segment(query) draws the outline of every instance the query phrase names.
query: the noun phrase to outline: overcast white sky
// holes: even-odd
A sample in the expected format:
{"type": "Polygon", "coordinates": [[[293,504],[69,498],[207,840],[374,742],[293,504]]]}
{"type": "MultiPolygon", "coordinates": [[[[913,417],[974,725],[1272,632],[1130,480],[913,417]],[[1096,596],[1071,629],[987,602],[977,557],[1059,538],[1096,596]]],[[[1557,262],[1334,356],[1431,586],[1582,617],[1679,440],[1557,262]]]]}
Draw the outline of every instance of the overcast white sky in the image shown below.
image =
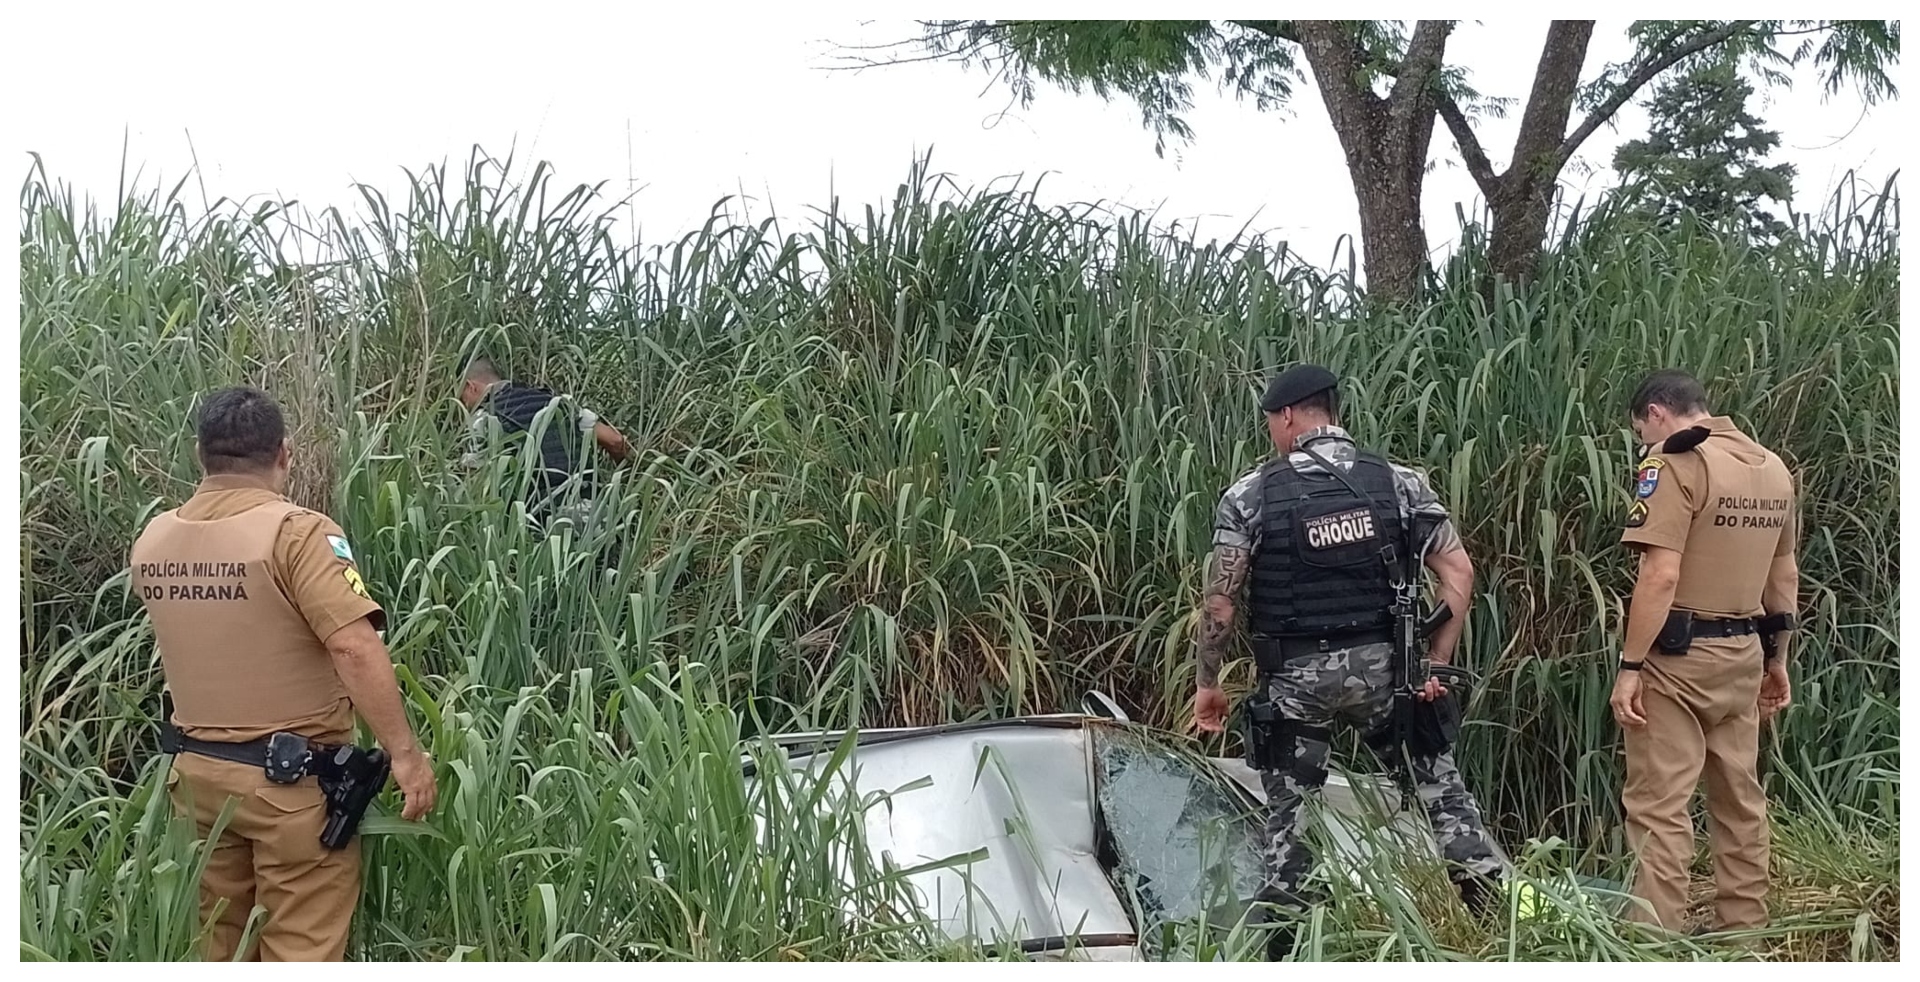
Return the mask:
{"type": "MultiPolygon", "coordinates": [[[[1284,238],[1308,261],[1325,267],[1358,225],[1344,164],[1316,90],[1302,86],[1289,113],[1262,113],[1200,84],[1192,113],[1197,139],[1159,159],[1133,105],[1047,89],[1024,111],[982,72],[938,63],[839,73],[833,43],[868,43],[911,36],[910,20],[871,21],[814,6],[747,12],[712,4],[642,13],[646,5],[542,4],[539,12],[438,3],[338,4],[41,5],[11,13],[20,37],[47,40],[17,51],[16,139],[45,158],[53,176],[111,197],[126,138],[145,185],[184,176],[196,150],[210,196],[284,195],[312,208],[357,204],[353,180],[400,193],[408,169],[446,160],[461,168],[475,142],[501,157],[517,143],[516,164],[549,159],[562,186],[606,180],[612,198],[638,187],[632,211],[649,246],[694,230],[721,196],[745,193],[755,214],[803,220],[834,193],[852,210],[890,198],[916,152],[933,149],[932,167],[971,187],[1019,174],[1040,178],[1044,200],[1105,200],[1153,210],[1209,236],[1230,236],[1246,223],[1284,238]]],[[[1818,84],[1810,75],[1759,111],[1784,138],[1776,158],[1798,165],[1797,206],[1818,208],[1850,167],[1876,190],[1898,163],[1892,140],[1898,104],[1867,112],[1850,92],[1822,104],[1818,84]]],[[[1524,100],[1547,20],[1504,19],[1460,25],[1448,47],[1448,61],[1469,66],[1480,90],[1524,100]]],[[[1454,239],[1456,205],[1473,209],[1480,198],[1443,126],[1432,144],[1443,168],[1429,177],[1425,199],[1429,239],[1437,251],[1454,239]]],[[[1631,108],[1581,151],[1592,173],[1569,169],[1562,181],[1592,190],[1609,185],[1612,148],[1644,131],[1644,114],[1631,108]]],[[[1586,73],[1628,54],[1624,20],[1599,22],[1586,73]]],[[[1520,111],[1480,123],[1479,131],[1497,166],[1504,166],[1520,111]]],[[[16,180],[25,179],[27,157],[10,154],[16,180]]]]}

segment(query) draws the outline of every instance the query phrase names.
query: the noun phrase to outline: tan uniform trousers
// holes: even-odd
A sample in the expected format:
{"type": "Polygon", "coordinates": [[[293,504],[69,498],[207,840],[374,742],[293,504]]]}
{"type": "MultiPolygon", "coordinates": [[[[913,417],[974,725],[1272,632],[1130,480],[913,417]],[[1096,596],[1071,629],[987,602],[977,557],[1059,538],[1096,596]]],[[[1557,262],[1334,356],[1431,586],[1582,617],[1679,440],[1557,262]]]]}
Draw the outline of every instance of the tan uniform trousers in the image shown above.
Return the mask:
{"type": "Polygon", "coordinates": [[[1637,851],[1640,863],[1633,894],[1653,907],[1653,919],[1636,904],[1629,906],[1629,917],[1677,932],[1684,931],[1695,842],[1689,802],[1704,772],[1706,783],[1708,822],[1715,875],[1717,928],[1727,930],[1765,926],[1770,844],[1765,798],[1757,777],[1759,711],[1757,703],[1764,662],[1756,636],[1742,637],[1698,640],[1684,656],[1669,656],[1653,650],[1646,659],[1641,688],[1646,725],[1625,728],[1626,776],[1623,799],[1629,846],[1637,851]]]}
{"type": "Polygon", "coordinates": [[[229,904],[213,926],[206,953],[209,960],[232,961],[255,903],[268,911],[256,947],[244,961],[342,961],[351,920],[361,892],[361,845],[357,835],[341,850],[327,850],[318,839],[325,821],[325,798],[311,775],[287,786],[268,781],[261,768],[184,753],[176,756],[169,782],[171,797],[180,813],[193,816],[204,839],[230,797],[239,799],[232,819],[214,844],[200,887],[200,914],[203,924],[223,897],[229,904]]]}

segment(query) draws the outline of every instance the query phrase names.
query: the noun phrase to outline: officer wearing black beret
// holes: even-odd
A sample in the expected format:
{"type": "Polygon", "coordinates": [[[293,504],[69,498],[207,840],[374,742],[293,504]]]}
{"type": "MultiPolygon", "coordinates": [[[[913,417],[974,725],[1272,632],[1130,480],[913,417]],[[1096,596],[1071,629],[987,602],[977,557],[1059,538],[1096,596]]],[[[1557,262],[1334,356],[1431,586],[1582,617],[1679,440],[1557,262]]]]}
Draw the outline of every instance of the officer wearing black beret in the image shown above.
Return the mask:
{"type": "MultiPolygon", "coordinates": [[[[1435,666],[1448,664],[1465,622],[1474,572],[1450,517],[1423,475],[1360,448],[1338,422],[1339,380],[1325,367],[1302,363],[1273,378],[1260,402],[1277,456],[1239,478],[1219,499],[1198,640],[1196,722],[1203,731],[1220,732],[1229,707],[1218,676],[1239,615],[1244,610],[1258,673],[1254,695],[1277,710],[1267,747],[1249,749],[1259,764],[1269,807],[1264,848],[1268,876],[1259,900],[1299,909],[1324,899],[1301,888],[1313,860],[1302,833],[1301,801],[1325,785],[1332,725],[1357,726],[1389,768],[1410,772],[1462,899],[1480,909],[1504,874],[1474,798],[1465,788],[1448,746],[1406,753],[1391,738],[1394,701],[1390,607],[1396,595],[1381,550],[1389,541],[1405,544],[1439,580],[1438,594],[1453,613],[1428,639],[1428,655],[1435,666]]],[[[1431,701],[1445,690],[1430,679],[1421,697],[1431,701]]]]}

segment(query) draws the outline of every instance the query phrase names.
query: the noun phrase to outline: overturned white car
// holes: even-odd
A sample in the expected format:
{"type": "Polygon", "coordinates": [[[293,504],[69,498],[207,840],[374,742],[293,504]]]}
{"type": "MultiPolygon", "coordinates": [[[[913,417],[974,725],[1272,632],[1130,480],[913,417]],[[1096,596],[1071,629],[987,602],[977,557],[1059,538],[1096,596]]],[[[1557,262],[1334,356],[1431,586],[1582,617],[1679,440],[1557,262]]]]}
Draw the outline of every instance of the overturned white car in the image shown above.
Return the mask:
{"type": "MultiPolygon", "coordinates": [[[[1104,694],[1088,693],[1081,712],[919,728],[862,730],[836,778],[860,796],[887,793],[887,802],[868,810],[864,830],[876,862],[896,868],[927,867],[906,876],[923,913],[955,940],[1017,945],[1029,955],[1132,961],[1150,955],[1157,930],[1168,923],[1239,918],[1261,884],[1262,792],[1258,774],[1239,759],[1200,757],[1126,718],[1104,694]]],[[[1425,816],[1400,809],[1392,782],[1334,771],[1315,810],[1332,846],[1331,868],[1358,869],[1375,842],[1437,854],[1425,816]]],[[[775,737],[795,771],[823,768],[845,733],[820,731],[775,737]]]]}

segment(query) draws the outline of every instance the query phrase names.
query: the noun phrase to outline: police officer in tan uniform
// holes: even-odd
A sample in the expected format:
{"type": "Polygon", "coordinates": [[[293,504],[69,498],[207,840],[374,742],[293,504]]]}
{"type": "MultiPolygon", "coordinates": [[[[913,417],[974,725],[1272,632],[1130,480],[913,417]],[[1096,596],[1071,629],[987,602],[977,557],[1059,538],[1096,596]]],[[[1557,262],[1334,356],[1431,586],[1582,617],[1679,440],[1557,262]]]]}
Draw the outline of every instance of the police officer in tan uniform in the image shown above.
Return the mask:
{"type": "Polygon", "coordinates": [[[1612,705],[1615,718],[1624,728],[1627,772],[1623,798],[1630,845],[1640,856],[1634,894],[1652,910],[1635,905],[1631,917],[1682,932],[1695,841],[1688,803],[1704,772],[1716,885],[1716,926],[1724,931],[1765,925],[1770,840],[1766,804],[1756,770],[1759,725],[1790,703],[1786,647],[1798,594],[1794,482],[1782,461],[1721,416],[1709,415],[1704,387],[1683,371],[1663,370],[1646,377],[1630,405],[1633,429],[1653,450],[1641,462],[1622,540],[1641,554],[1612,705]]]}
{"type": "Polygon", "coordinates": [[[431,765],[406,719],[391,661],[379,635],[385,612],[369,595],[342,530],[324,515],[295,506],[284,497],[290,453],[280,408],[263,392],[242,386],[212,393],[205,399],[197,425],[197,453],[206,477],[186,503],[153,519],[137,540],[130,555],[132,589],[149,612],[173,705],[167,742],[185,740],[168,776],[171,798],[207,837],[227,801],[236,800],[236,812],[214,843],[201,885],[201,917],[210,918],[219,900],[227,903],[212,931],[207,956],[230,961],[256,903],[268,911],[252,961],[342,960],[361,885],[359,839],[330,850],[319,840],[327,809],[318,778],[309,773],[287,784],[267,778],[265,740],[286,732],[326,748],[351,744],[356,710],[391,758],[391,774],[404,796],[403,818],[415,821],[433,808],[436,792],[431,765]]]}

